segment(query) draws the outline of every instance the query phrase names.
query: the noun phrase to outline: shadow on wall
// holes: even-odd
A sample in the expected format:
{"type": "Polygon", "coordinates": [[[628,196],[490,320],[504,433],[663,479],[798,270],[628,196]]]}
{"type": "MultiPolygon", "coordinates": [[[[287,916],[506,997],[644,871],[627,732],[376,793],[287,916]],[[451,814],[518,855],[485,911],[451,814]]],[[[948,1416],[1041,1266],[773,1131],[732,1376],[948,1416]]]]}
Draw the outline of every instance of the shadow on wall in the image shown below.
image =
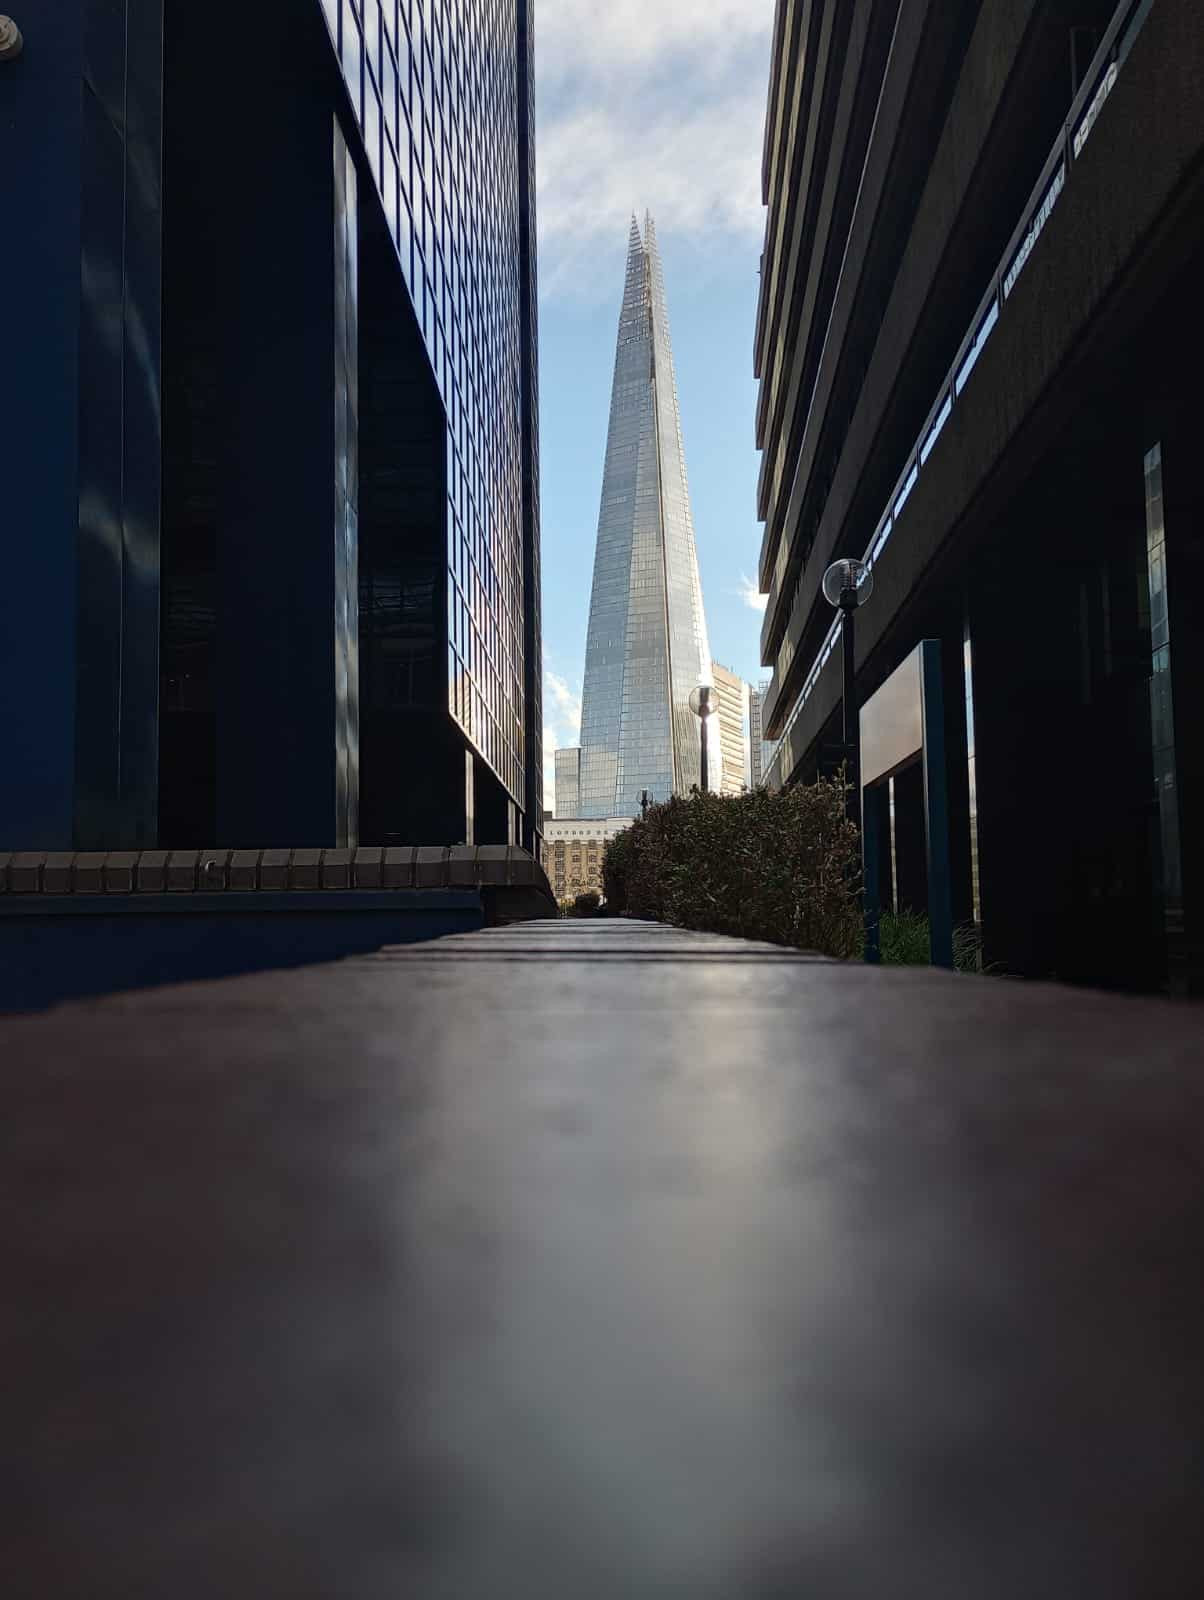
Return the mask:
{"type": "Polygon", "coordinates": [[[481,895],[477,891],[441,892],[424,897],[433,904],[384,910],[291,907],[277,912],[263,906],[244,912],[196,906],[170,913],[117,912],[101,904],[96,911],[3,908],[0,912],[0,1011],[38,1010],[68,1000],[168,984],[213,979],[324,962],[482,928],[487,918],[481,895]]]}

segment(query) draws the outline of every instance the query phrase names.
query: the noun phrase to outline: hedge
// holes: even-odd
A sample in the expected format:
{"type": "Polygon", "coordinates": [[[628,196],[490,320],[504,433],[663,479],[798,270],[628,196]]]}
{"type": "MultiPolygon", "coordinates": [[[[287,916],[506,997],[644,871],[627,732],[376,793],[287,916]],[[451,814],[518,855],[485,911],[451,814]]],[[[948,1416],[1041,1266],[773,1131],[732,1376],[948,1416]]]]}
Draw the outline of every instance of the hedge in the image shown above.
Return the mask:
{"type": "Polygon", "coordinates": [[[598,914],[601,903],[601,895],[593,890],[580,893],[562,902],[560,908],[564,916],[580,918],[594,917],[598,914]]]}
{"type": "Polygon", "coordinates": [[[847,959],[862,953],[863,931],[859,894],[860,841],[856,827],[846,816],[844,785],[837,779],[772,793],[762,788],[731,797],[699,792],[655,806],[607,845],[602,872],[608,911],[666,922],[680,927],[773,942],[847,959]]]}

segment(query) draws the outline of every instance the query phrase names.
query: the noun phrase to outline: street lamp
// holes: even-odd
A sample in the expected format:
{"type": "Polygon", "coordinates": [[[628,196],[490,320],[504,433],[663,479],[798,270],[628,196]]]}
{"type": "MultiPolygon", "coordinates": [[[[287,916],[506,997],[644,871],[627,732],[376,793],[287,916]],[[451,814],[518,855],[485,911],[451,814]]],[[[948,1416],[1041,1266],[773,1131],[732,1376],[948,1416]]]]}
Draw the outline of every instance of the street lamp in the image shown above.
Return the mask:
{"type": "Polygon", "coordinates": [[[842,733],[846,764],[846,779],[850,786],[846,801],[846,813],[861,833],[864,940],[864,959],[873,964],[880,962],[880,939],[877,894],[877,831],[875,827],[866,830],[863,825],[861,798],[859,721],[855,691],[854,620],[856,610],[871,597],[873,586],[873,572],[863,561],[844,558],[832,564],[824,574],[822,585],[824,596],[841,614],[843,674],[842,691],[842,733]]]}
{"type": "Polygon", "coordinates": [[[843,671],[842,700],[842,739],[851,789],[849,807],[850,818],[860,824],[860,782],[859,733],[854,684],[854,617],[856,610],[871,597],[873,586],[873,572],[863,561],[843,558],[832,564],[823,575],[822,588],[827,601],[841,612],[843,671]]]}
{"type": "Polygon", "coordinates": [[[23,52],[23,38],[20,30],[14,19],[6,15],[0,15],[0,62],[14,60],[23,52]]]}
{"type": "Polygon", "coordinates": [[[701,790],[704,794],[709,791],[708,734],[708,724],[711,718],[718,710],[718,694],[713,686],[704,684],[694,688],[689,697],[689,708],[700,719],[701,737],[701,790]]]}

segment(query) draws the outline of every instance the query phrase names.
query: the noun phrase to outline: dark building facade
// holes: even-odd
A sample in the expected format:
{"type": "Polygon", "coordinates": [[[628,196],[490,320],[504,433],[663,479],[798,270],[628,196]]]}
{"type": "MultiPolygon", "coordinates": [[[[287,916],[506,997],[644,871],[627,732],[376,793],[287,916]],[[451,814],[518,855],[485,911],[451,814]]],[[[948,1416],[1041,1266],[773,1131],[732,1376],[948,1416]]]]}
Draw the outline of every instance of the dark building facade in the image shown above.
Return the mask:
{"type": "MultiPolygon", "coordinates": [[[[851,4],[778,4],[764,170],[768,223],[756,344],[762,516],[763,662],[774,670],[765,705],[765,736],[781,740],[770,781],[806,781],[839,759],[841,662],[819,581],[831,560],[850,555],[872,563],[874,593],[858,615],[855,695],[863,705],[923,639],[940,639],[955,917],[980,922],[986,960],[1014,973],[1179,992],[1204,988],[1204,614],[1204,490],[1199,467],[1204,339],[1204,26],[1195,0],[875,0],[851,4]]],[[[920,770],[910,765],[889,780],[894,827],[885,891],[922,908],[920,770]]]]}
{"type": "Polygon", "coordinates": [[[17,848],[207,847],[216,840],[324,845],[474,842],[538,846],[542,812],[532,39],[528,0],[248,0],[222,21],[187,0],[41,0],[22,18],[23,53],[0,64],[0,141],[11,169],[0,280],[9,314],[0,403],[8,465],[0,526],[6,566],[2,628],[6,745],[0,783],[0,838],[17,848]]]}

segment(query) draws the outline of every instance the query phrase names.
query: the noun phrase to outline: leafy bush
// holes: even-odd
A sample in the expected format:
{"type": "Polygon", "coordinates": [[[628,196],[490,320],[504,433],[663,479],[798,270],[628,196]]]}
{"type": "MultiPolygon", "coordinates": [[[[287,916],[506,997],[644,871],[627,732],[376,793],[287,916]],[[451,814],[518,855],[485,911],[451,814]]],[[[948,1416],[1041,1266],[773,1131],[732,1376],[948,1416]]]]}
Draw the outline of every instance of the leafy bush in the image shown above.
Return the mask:
{"type": "Polygon", "coordinates": [[[863,934],[858,885],[859,835],[846,815],[843,781],[827,780],[774,793],[762,789],[731,796],[698,793],[655,806],[608,845],[602,866],[608,909],[698,930],[764,940],[845,958],[861,953],[863,934]]]}
{"type": "Polygon", "coordinates": [[[608,910],[615,915],[623,914],[628,908],[628,884],[637,840],[640,836],[637,832],[643,823],[637,823],[608,841],[603,854],[603,892],[608,910]]]}
{"type": "Polygon", "coordinates": [[[569,914],[575,917],[592,917],[598,914],[601,903],[601,896],[595,891],[588,891],[576,895],[572,902],[572,908],[569,914]]]}

